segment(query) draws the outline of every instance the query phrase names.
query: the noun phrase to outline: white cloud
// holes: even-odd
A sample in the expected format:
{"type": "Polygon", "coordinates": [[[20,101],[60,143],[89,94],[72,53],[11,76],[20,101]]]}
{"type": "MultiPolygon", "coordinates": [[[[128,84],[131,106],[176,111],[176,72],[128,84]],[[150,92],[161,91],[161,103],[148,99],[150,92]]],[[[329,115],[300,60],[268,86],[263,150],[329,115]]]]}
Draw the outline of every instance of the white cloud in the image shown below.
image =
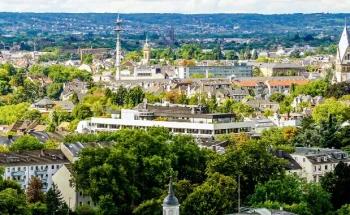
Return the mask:
{"type": "Polygon", "coordinates": [[[288,13],[301,12],[305,13],[316,12],[350,12],[350,0],[0,0],[0,11],[33,12],[114,12],[129,13],[138,12],[166,13],[170,12],[181,13],[268,13],[288,13]]]}

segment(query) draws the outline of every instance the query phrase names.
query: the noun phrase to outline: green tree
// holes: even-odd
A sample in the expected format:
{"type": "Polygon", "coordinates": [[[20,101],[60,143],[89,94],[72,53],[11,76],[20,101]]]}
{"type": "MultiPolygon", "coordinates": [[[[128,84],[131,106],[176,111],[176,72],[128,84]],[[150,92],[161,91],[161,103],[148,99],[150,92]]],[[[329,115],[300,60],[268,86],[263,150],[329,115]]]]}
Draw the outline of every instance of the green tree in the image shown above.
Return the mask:
{"type": "Polygon", "coordinates": [[[42,183],[40,179],[36,177],[32,177],[28,185],[26,193],[27,198],[27,202],[31,203],[42,202],[43,202],[44,198],[44,194],[42,191],[42,183]]]}
{"type": "Polygon", "coordinates": [[[93,113],[90,108],[91,107],[87,107],[89,106],[83,104],[79,104],[78,106],[77,104],[73,110],[72,114],[75,119],[77,119],[82,120],[93,116],[93,113]]]}
{"type": "Polygon", "coordinates": [[[77,93],[75,92],[74,91],[70,99],[74,105],[77,105],[79,103],[79,99],[77,93]]]}
{"type": "Polygon", "coordinates": [[[330,115],[332,115],[336,118],[338,122],[343,122],[350,119],[350,109],[349,105],[348,105],[343,102],[335,100],[337,99],[332,98],[331,99],[327,99],[322,103],[318,105],[314,108],[312,112],[312,116],[313,120],[317,123],[327,122],[327,119],[328,121],[330,115]]]}
{"type": "Polygon", "coordinates": [[[342,205],[350,203],[350,194],[348,191],[348,186],[350,182],[350,166],[342,162],[340,162],[336,167],[334,171],[335,172],[330,172],[325,174],[325,176],[321,178],[321,183],[322,187],[330,193],[331,193],[331,200],[334,207],[334,208],[339,209],[342,205]]]}
{"type": "Polygon", "coordinates": [[[81,205],[83,206],[79,206],[76,210],[77,211],[75,211],[77,215],[95,215],[97,214],[96,210],[88,205],[81,205]]]}
{"type": "Polygon", "coordinates": [[[31,214],[32,215],[47,215],[47,209],[46,204],[45,204],[41,202],[35,202],[37,203],[30,204],[29,207],[31,214]]]}
{"type": "Polygon", "coordinates": [[[237,195],[237,182],[231,177],[218,174],[220,173],[215,173],[209,177],[207,181],[201,185],[195,188],[193,192],[189,195],[183,203],[181,209],[181,214],[196,215],[200,215],[204,214],[213,215],[218,215],[230,213],[234,210],[235,205],[236,201],[234,200],[237,195]]]}
{"type": "Polygon", "coordinates": [[[280,93],[273,93],[270,97],[270,101],[274,101],[275,102],[280,103],[284,100],[286,96],[284,94],[280,93]]]}
{"type": "Polygon", "coordinates": [[[57,185],[53,184],[46,194],[45,201],[45,202],[47,206],[47,210],[49,215],[61,214],[63,215],[68,214],[69,210],[69,209],[66,203],[64,201],[61,192],[58,190],[57,185]]]}
{"type": "Polygon", "coordinates": [[[0,210],[2,214],[15,215],[30,215],[30,210],[29,212],[28,206],[26,202],[25,196],[22,192],[15,189],[9,188],[0,191],[0,210]]]}
{"type": "Polygon", "coordinates": [[[84,54],[83,57],[82,63],[85,64],[91,65],[93,62],[93,55],[91,54],[84,54]]]}
{"type": "MultiPolygon", "coordinates": [[[[256,187],[255,192],[250,199],[250,203],[254,206],[258,207],[263,206],[270,207],[265,203],[272,202],[283,207],[288,208],[292,212],[300,214],[311,214],[315,215],[320,214],[330,214],[332,210],[332,206],[330,200],[330,194],[323,190],[321,186],[317,184],[309,184],[301,180],[295,176],[283,176],[279,178],[271,180],[263,184],[260,184],[256,187]],[[301,211],[301,207],[303,210],[301,211]]],[[[273,205],[271,208],[274,209],[273,205]]]]}
{"type": "Polygon", "coordinates": [[[145,95],[141,87],[137,86],[129,90],[126,96],[127,103],[128,105],[133,107],[137,105],[138,104],[142,103],[145,96],[145,95]]]}
{"type": "Polygon", "coordinates": [[[248,141],[248,142],[229,148],[223,155],[211,160],[208,165],[208,172],[213,173],[217,172],[221,174],[235,178],[239,175],[241,176],[242,199],[246,199],[246,197],[254,192],[255,186],[259,183],[263,183],[267,181],[272,178],[276,177],[284,172],[285,161],[274,156],[271,152],[269,144],[261,142],[252,141],[248,141]]]}
{"type": "Polygon", "coordinates": [[[340,83],[334,84],[328,87],[326,93],[325,91],[325,96],[328,97],[334,97],[338,99],[345,95],[349,95],[350,93],[350,83],[346,82],[342,82],[340,83]]]}
{"type": "Polygon", "coordinates": [[[63,90],[63,85],[60,83],[54,83],[50,84],[47,88],[47,94],[49,98],[58,100],[63,90]]]}
{"type": "Polygon", "coordinates": [[[350,213],[350,205],[348,204],[343,205],[340,209],[338,209],[336,214],[339,215],[349,215],[350,213]]]}
{"type": "Polygon", "coordinates": [[[9,147],[10,151],[15,151],[32,150],[36,150],[43,149],[44,147],[44,146],[36,137],[29,135],[23,135],[14,141],[9,147]]]}
{"type": "Polygon", "coordinates": [[[302,85],[296,86],[296,88],[294,92],[294,95],[302,95],[300,94],[315,96],[324,96],[328,88],[328,82],[325,80],[315,80],[317,81],[312,81],[309,83],[305,85],[302,85]]]}

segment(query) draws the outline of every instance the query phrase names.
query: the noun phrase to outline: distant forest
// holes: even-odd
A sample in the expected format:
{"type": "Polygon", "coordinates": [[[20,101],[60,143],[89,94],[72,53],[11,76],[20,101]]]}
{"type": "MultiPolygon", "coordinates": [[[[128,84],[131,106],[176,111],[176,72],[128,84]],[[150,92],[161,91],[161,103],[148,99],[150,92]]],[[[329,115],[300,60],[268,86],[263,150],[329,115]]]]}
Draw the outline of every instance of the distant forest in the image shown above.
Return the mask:
{"type": "MultiPolygon", "coordinates": [[[[297,45],[328,46],[337,42],[345,22],[345,18],[350,17],[350,14],[338,14],[319,13],[315,14],[294,14],[272,15],[250,14],[197,14],[193,15],[177,14],[119,14],[124,21],[123,39],[130,41],[124,46],[128,49],[140,48],[140,41],[145,39],[146,35],[156,44],[165,45],[164,40],[169,38],[169,32],[173,31],[177,43],[171,44],[177,46],[183,43],[189,43],[196,40],[215,39],[219,41],[225,38],[234,38],[251,39],[251,45],[263,48],[272,46],[278,43],[287,46],[297,45]]],[[[14,44],[21,44],[22,49],[32,49],[35,40],[39,49],[56,46],[66,48],[69,44],[72,48],[83,47],[114,47],[114,27],[117,14],[105,13],[84,13],[80,14],[70,13],[0,13],[0,41],[4,47],[14,44]]]]}

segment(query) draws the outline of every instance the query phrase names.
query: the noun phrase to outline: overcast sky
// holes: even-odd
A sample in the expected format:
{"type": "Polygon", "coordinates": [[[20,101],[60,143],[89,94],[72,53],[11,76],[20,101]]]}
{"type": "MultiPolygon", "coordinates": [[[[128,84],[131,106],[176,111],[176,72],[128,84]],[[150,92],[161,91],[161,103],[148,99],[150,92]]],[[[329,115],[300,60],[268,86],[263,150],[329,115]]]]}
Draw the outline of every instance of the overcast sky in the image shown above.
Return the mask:
{"type": "Polygon", "coordinates": [[[304,13],[323,12],[350,12],[350,0],[0,0],[0,11],[15,12],[110,12],[131,13],[135,12],[169,13],[261,13],[265,14],[278,13],[291,13],[300,12],[304,13]]]}

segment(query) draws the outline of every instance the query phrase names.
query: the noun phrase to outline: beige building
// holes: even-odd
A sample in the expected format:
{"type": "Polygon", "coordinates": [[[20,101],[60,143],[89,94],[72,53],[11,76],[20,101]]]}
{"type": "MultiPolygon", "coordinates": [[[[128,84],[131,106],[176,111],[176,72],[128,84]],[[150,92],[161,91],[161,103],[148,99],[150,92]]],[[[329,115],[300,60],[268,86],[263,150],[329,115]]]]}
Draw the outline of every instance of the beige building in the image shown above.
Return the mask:
{"type": "Polygon", "coordinates": [[[263,63],[256,66],[260,69],[260,70],[262,74],[266,77],[279,76],[298,76],[306,72],[306,70],[304,66],[302,66],[295,64],[272,63],[263,63]]]}
{"type": "Polygon", "coordinates": [[[91,206],[95,206],[90,197],[85,195],[81,192],[78,192],[74,186],[74,185],[71,180],[72,176],[72,172],[71,165],[69,164],[64,164],[52,177],[53,183],[57,185],[58,190],[61,192],[63,199],[67,204],[72,211],[75,211],[78,207],[83,205],[86,204],[91,206]]]}

